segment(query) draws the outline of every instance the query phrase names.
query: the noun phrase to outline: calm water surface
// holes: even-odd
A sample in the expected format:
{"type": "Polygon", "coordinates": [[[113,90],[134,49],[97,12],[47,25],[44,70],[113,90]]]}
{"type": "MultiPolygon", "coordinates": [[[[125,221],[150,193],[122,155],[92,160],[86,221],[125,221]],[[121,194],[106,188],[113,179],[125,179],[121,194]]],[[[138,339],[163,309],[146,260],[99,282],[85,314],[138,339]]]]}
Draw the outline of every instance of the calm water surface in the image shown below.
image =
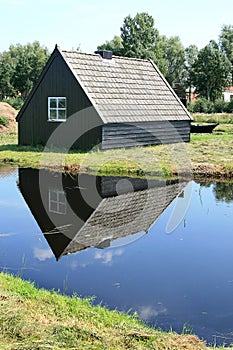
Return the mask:
{"type": "Polygon", "coordinates": [[[39,189],[38,174],[36,170],[3,168],[0,171],[0,269],[16,274],[22,273],[23,278],[35,281],[36,285],[50,289],[57,289],[66,294],[76,293],[82,296],[96,296],[95,303],[101,302],[109,307],[125,311],[137,311],[138,315],[150,324],[166,329],[172,328],[180,333],[185,323],[195,334],[211,343],[233,343],[233,183],[217,183],[201,184],[193,182],[188,184],[168,184],[116,178],[98,178],[94,183],[92,177],[83,175],[78,183],[76,177],[62,176],[62,187],[59,174],[43,172],[39,189]],[[192,190],[192,195],[188,210],[181,215],[179,225],[168,234],[168,227],[172,214],[192,190]]]}

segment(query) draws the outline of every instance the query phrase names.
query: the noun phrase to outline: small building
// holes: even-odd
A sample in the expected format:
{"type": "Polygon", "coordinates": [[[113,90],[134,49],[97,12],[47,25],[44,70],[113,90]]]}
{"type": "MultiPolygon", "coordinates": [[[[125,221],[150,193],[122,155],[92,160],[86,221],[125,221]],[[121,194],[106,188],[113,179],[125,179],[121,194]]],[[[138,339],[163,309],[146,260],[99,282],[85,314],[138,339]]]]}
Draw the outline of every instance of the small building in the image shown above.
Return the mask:
{"type": "Polygon", "coordinates": [[[229,101],[233,100],[233,86],[229,86],[231,87],[227,87],[225,91],[223,93],[223,97],[225,102],[231,102],[229,101]]]}
{"type": "MultiPolygon", "coordinates": [[[[18,126],[18,144],[23,145],[45,145],[58,126],[68,121],[71,116],[76,116],[75,121],[72,125],[72,131],[77,130],[80,136],[73,142],[72,147],[85,150],[97,145],[102,149],[181,142],[190,142],[190,126],[191,116],[153,62],[149,60],[113,56],[111,51],[98,51],[94,54],[87,54],[74,51],[62,51],[56,46],[37,83],[17,116],[18,126]],[[92,112],[84,115],[80,112],[87,110],[91,106],[92,112]]],[[[64,146],[65,141],[58,137],[55,142],[57,147],[64,146]]]]}
{"type": "Polygon", "coordinates": [[[197,101],[198,95],[196,92],[196,87],[190,87],[185,90],[186,96],[186,101],[189,103],[195,103],[197,101]]]}

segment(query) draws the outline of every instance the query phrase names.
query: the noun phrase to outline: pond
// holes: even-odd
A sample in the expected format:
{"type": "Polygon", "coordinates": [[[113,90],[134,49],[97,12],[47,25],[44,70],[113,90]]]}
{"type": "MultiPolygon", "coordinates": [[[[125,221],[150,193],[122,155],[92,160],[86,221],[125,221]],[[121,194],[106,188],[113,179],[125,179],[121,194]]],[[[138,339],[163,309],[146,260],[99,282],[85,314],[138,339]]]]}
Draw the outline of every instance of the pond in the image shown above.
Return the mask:
{"type": "Polygon", "coordinates": [[[37,286],[58,290],[62,293],[71,295],[75,293],[83,297],[95,296],[93,303],[102,303],[110,308],[128,312],[137,312],[140,318],[165,330],[191,331],[212,344],[233,343],[233,187],[233,183],[203,183],[174,181],[170,182],[114,177],[98,177],[82,174],[78,176],[28,169],[0,168],[0,269],[33,281],[37,286]]]}

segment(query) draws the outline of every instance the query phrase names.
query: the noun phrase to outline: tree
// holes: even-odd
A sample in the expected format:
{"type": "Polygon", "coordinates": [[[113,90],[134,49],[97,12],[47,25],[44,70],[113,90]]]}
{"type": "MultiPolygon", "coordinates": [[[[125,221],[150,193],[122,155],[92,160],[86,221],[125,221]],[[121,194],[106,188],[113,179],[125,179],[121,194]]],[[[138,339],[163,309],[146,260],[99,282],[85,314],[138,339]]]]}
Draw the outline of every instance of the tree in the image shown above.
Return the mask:
{"type": "Polygon", "coordinates": [[[13,84],[15,89],[20,92],[23,98],[27,97],[30,91],[35,84],[41,72],[44,67],[49,55],[48,49],[40,46],[40,42],[36,41],[34,43],[23,46],[18,44],[16,47],[17,57],[17,62],[15,68],[15,73],[13,79],[13,84]]]}
{"type": "Polygon", "coordinates": [[[123,56],[147,59],[151,58],[165,76],[171,85],[180,84],[182,78],[182,74],[184,70],[184,49],[178,37],[172,37],[168,39],[164,36],[160,36],[158,31],[154,26],[154,21],[153,17],[146,13],[137,13],[133,19],[130,15],[125,18],[121,30],[121,35],[123,47],[123,56]]]}
{"type": "Polygon", "coordinates": [[[12,79],[14,72],[14,62],[9,52],[3,52],[0,56],[0,100],[1,100],[7,96],[12,98],[15,94],[15,90],[12,84],[12,79]]]}
{"type": "Polygon", "coordinates": [[[221,97],[223,91],[230,81],[231,75],[231,64],[227,57],[225,53],[221,52],[218,45],[215,41],[210,41],[210,43],[200,50],[196,59],[192,67],[192,79],[195,85],[200,96],[209,99],[207,100],[215,101],[215,99],[221,97]]]}
{"type": "Polygon", "coordinates": [[[220,47],[223,53],[224,51],[227,56],[227,57],[231,63],[232,67],[231,73],[232,75],[232,79],[231,83],[233,86],[233,25],[224,25],[222,28],[222,30],[220,36],[220,47]]]}
{"type": "Polygon", "coordinates": [[[120,29],[121,29],[121,36],[123,47],[123,55],[129,57],[141,58],[145,59],[150,58],[154,59],[156,56],[158,47],[155,46],[159,37],[159,33],[157,29],[154,28],[154,21],[153,17],[146,13],[137,13],[133,19],[129,14],[124,20],[123,25],[120,29]]]}
{"type": "Polygon", "coordinates": [[[112,51],[114,55],[120,56],[123,55],[123,46],[121,37],[115,35],[113,39],[111,41],[107,41],[103,44],[98,46],[97,49],[100,50],[110,50],[112,51]]]}
{"type": "Polygon", "coordinates": [[[1,99],[5,97],[15,97],[21,95],[24,100],[27,97],[31,89],[36,82],[49,56],[49,53],[47,48],[41,46],[39,42],[35,41],[34,43],[30,44],[30,43],[24,46],[20,44],[15,45],[11,45],[8,51],[3,52],[0,56],[0,91],[1,99]]]}
{"type": "Polygon", "coordinates": [[[193,45],[191,45],[185,49],[185,66],[184,77],[185,87],[188,88],[189,97],[189,101],[191,101],[191,97],[192,89],[194,86],[192,76],[194,75],[192,74],[194,62],[196,61],[198,54],[198,50],[197,46],[193,45]]]}
{"type": "Polygon", "coordinates": [[[184,67],[185,59],[185,51],[183,46],[180,41],[179,37],[175,36],[171,37],[165,41],[164,54],[167,64],[167,70],[165,74],[165,76],[167,80],[173,88],[178,87],[182,87],[183,90],[184,86],[184,82],[183,84],[185,65],[184,67]]]}

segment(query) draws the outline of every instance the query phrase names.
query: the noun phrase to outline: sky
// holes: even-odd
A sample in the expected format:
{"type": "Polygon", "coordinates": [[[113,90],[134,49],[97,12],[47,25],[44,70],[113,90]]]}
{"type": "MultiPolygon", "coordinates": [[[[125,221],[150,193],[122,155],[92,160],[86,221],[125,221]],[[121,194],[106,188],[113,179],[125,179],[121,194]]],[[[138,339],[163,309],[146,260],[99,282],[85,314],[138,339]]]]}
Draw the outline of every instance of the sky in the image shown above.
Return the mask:
{"type": "Polygon", "coordinates": [[[90,53],[95,51],[97,46],[112,38],[116,35],[120,35],[120,28],[125,17],[130,14],[133,18],[137,12],[146,12],[155,18],[155,26],[161,35],[172,36],[178,36],[185,48],[194,43],[200,49],[206,45],[213,39],[217,41],[223,24],[233,25],[233,0],[197,0],[193,1],[183,0],[62,0],[0,0],[1,27],[0,32],[0,52],[7,51],[10,45],[31,43],[37,40],[42,45],[48,47],[51,52],[57,43],[61,49],[71,50],[80,47],[82,52],[90,53]]]}

